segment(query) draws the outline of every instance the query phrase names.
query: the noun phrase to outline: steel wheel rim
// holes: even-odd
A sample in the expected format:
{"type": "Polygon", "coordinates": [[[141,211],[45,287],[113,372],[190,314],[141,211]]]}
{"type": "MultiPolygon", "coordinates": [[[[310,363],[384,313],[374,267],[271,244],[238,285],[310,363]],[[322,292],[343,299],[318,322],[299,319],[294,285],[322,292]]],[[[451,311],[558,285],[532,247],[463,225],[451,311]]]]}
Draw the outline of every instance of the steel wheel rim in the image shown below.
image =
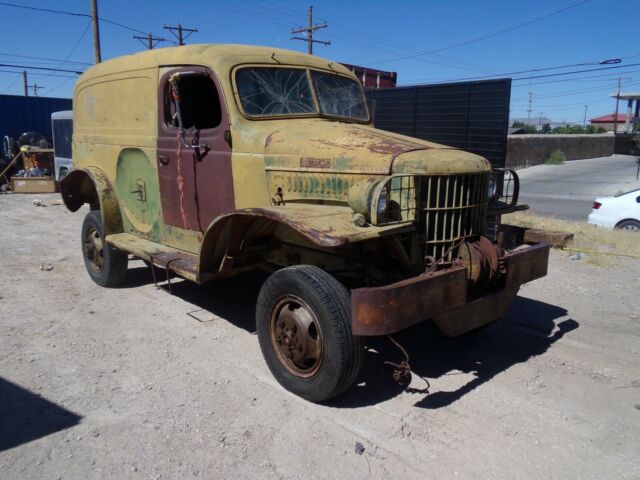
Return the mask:
{"type": "Polygon", "coordinates": [[[630,224],[623,226],[623,230],[636,232],[640,230],[640,228],[636,225],[630,224]]]}
{"type": "Polygon", "coordinates": [[[289,372],[299,377],[308,378],[316,374],[322,363],[323,356],[322,335],[319,323],[312,309],[301,298],[291,295],[287,295],[278,299],[273,307],[269,324],[270,335],[273,348],[279,360],[289,372]]]}
{"type": "Polygon", "coordinates": [[[83,252],[85,257],[88,261],[89,266],[96,272],[100,273],[104,266],[104,247],[102,239],[98,231],[94,226],[88,231],[83,243],[83,252]]]}

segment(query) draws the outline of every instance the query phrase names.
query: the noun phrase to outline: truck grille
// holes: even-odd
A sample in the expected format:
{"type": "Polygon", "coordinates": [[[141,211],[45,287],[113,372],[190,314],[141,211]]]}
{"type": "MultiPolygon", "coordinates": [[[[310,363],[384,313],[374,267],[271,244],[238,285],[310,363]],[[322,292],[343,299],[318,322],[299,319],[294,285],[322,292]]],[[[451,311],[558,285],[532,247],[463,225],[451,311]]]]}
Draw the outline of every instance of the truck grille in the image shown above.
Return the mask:
{"type": "Polygon", "coordinates": [[[461,239],[484,233],[487,209],[487,190],[490,173],[483,172],[473,174],[426,176],[419,176],[419,183],[418,221],[419,241],[423,244],[425,256],[430,256],[441,262],[447,262],[452,260],[452,247],[461,239]]]}

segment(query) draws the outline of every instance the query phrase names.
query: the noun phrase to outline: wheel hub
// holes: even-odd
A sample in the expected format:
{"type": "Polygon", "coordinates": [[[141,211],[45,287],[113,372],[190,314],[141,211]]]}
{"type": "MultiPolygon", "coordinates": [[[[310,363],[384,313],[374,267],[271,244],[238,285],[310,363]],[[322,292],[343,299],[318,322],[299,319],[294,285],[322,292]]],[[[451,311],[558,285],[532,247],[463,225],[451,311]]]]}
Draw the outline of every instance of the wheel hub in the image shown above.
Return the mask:
{"type": "Polygon", "coordinates": [[[316,373],[321,363],[322,357],[322,340],[318,322],[310,307],[302,300],[293,296],[286,296],[277,302],[273,309],[270,326],[272,343],[281,362],[291,373],[303,377],[309,377],[316,373]]]}
{"type": "Polygon", "coordinates": [[[101,272],[104,265],[104,246],[99,232],[95,228],[91,228],[87,233],[83,243],[83,250],[85,258],[89,261],[89,265],[97,272],[101,272]]]}

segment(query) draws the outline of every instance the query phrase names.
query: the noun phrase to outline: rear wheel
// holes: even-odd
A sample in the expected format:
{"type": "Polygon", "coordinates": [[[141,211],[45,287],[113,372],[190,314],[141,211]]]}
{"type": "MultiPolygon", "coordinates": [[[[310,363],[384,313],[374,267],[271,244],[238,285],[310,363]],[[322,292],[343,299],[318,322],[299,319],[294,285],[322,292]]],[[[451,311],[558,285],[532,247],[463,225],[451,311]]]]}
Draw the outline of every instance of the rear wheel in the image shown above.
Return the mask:
{"type": "Polygon", "coordinates": [[[113,287],[117,286],[123,282],[126,276],[128,261],[128,255],[105,242],[101,215],[99,211],[90,211],[85,218],[82,227],[82,249],[86,268],[90,276],[95,283],[104,287],[113,287]]]}
{"type": "Polygon", "coordinates": [[[616,225],[615,229],[619,229],[628,231],[639,232],[640,230],[640,222],[635,220],[625,220],[616,225]]]}
{"type": "Polygon", "coordinates": [[[350,302],[349,292],[338,280],[319,268],[307,265],[300,265],[280,270],[269,277],[261,289],[257,303],[256,314],[257,330],[261,349],[267,364],[277,381],[286,389],[310,401],[318,402],[327,400],[341,393],[354,383],[361,368],[363,353],[359,338],[351,333],[350,302]]]}

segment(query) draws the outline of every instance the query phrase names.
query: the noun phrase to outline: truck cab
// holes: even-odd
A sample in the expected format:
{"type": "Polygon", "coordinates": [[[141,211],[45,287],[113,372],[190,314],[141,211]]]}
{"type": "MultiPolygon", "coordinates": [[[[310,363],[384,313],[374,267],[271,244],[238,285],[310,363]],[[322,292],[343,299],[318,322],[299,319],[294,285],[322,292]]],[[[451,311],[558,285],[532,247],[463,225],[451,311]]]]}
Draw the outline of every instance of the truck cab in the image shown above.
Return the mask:
{"type": "MultiPolygon", "coordinates": [[[[496,230],[500,214],[517,208],[517,189],[503,186],[504,171],[494,171],[486,158],[446,146],[380,130],[373,127],[362,86],[344,65],[322,58],[274,48],[231,45],[195,45],[160,49],[114,59],[92,67],[79,78],[74,92],[73,169],[60,184],[65,205],[73,212],[86,203],[91,207],[81,231],[83,254],[89,275],[100,286],[115,287],[125,279],[129,254],[199,284],[258,268],[272,273],[260,290],[256,311],[256,326],[261,350],[273,375],[285,388],[311,401],[323,401],[342,393],[354,383],[362,363],[362,337],[395,333],[431,318],[446,335],[456,336],[497,319],[505,312],[521,284],[547,274],[548,245],[518,246],[496,230]]],[[[510,185],[518,185],[515,173],[507,172],[510,185]]]]}

